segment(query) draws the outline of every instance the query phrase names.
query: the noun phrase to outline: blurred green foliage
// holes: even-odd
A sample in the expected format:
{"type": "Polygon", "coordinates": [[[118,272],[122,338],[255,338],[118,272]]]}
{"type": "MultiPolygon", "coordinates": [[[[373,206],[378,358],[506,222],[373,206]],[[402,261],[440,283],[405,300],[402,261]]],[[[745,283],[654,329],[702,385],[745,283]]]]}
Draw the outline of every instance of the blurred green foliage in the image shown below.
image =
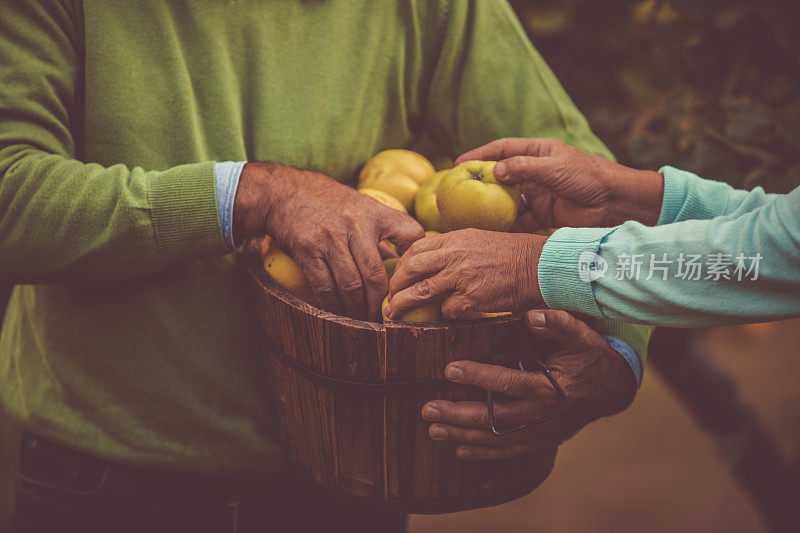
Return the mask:
{"type": "Polygon", "coordinates": [[[597,132],[624,164],[653,169],[669,164],[748,188],[761,184],[771,192],[787,192],[800,183],[800,2],[782,0],[510,0],[528,33],[597,132]]]}

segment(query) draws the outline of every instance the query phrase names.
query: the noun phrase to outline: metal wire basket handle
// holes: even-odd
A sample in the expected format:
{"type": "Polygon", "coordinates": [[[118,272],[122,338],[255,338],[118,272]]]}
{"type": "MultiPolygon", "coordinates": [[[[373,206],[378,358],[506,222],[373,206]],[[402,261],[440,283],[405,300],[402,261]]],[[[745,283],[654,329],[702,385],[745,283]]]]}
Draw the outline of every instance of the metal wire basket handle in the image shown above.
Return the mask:
{"type": "MultiPolygon", "coordinates": [[[[552,374],[547,366],[535,355],[530,354],[525,358],[533,361],[539,365],[539,370],[543,371],[548,380],[558,394],[563,405],[560,409],[554,412],[543,416],[519,426],[502,430],[497,429],[495,420],[493,392],[487,390],[487,400],[488,424],[492,432],[497,436],[504,436],[514,433],[567,414],[570,410],[571,402],[561,386],[552,374]]],[[[521,357],[518,362],[518,366],[520,370],[529,372],[533,370],[526,369],[524,360],[521,357]]]]}

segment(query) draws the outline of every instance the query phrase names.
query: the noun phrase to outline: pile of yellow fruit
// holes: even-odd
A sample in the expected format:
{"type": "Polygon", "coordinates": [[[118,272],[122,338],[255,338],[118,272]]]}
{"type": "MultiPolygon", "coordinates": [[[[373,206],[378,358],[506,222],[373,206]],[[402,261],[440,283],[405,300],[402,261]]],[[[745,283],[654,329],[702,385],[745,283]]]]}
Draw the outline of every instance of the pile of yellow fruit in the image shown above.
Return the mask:
{"type": "MultiPolygon", "coordinates": [[[[433,165],[423,156],[410,150],[392,149],[378,153],[365,164],[359,175],[358,190],[388,206],[406,213],[412,213],[426,231],[426,237],[457,229],[474,228],[503,232],[511,230],[523,201],[518,188],[499,184],[493,173],[495,162],[483,161],[470,161],[453,168],[436,171],[433,165]]],[[[318,303],[300,266],[267,238],[262,246],[263,265],[266,272],[288,292],[310,304],[318,307],[318,303]]],[[[404,322],[435,322],[443,320],[439,302],[431,302],[406,312],[400,319],[404,322]]],[[[388,279],[393,275],[398,258],[384,259],[388,279]]],[[[473,312],[461,319],[476,319],[507,314],[473,312]]]]}

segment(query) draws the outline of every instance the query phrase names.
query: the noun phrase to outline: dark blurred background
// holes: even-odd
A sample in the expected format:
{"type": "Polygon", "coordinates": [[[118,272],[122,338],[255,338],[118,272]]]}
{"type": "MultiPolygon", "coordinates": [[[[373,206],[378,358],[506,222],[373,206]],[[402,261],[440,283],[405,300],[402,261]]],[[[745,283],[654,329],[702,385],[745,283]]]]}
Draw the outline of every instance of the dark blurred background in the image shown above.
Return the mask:
{"type": "Polygon", "coordinates": [[[601,138],[610,146],[622,163],[653,170],[667,163],[711,177],[723,178],[740,187],[764,186],[773,192],[787,192],[800,182],[800,8],[795,0],[590,0],[515,0],[513,4],[534,45],[539,49],[601,138]]]}
{"type": "MultiPolygon", "coordinates": [[[[749,189],[759,184],[772,192],[785,192],[800,184],[800,20],[796,0],[517,0],[511,2],[528,33],[597,132],[624,164],[651,169],[670,164],[749,189]]],[[[671,531],[746,532],[766,530],[763,513],[747,486],[733,472],[730,435],[708,430],[715,413],[698,426],[698,411],[656,367],[652,360],[636,403],[622,415],[593,424],[563,447],[552,477],[531,496],[496,508],[439,517],[413,517],[411,532],[530,532],[671,531]]],[[[690,339],[716,374],[715,382],[737,398],[776,453],[760,459],[793,469],[793,479],[800,480],[796,465],[800,444],[800,320],[781,323],[704,330],[690,339]]],[[[0,413],[0,532],[9,512],[17,432],[0,413]]],[[[663,347],[686,334],[668,329],[660,340],[663,347]]],[[[660,350],[661,366],[668,360],[669,350],[660,350]]],[[[5,290],[0,286],[0,312],[4,307],[5,290]]]]}

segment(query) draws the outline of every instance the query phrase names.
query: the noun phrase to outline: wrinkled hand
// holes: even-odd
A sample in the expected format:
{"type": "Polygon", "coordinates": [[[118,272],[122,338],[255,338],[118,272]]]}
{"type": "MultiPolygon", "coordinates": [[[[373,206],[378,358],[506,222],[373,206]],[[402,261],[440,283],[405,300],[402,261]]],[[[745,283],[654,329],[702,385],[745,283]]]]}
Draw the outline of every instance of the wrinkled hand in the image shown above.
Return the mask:
{"type": "MultiPolygon", "coordinates": [[[[564,311],[529,311],[526,317],[528,328],[537,337],[546,341],[554,351],[543,359],[571,402],[571,408],[567,414],[502,437],[494,435],[488,427],[487,407],[485,402],[433,400],[422,407],[422,417],[431,423],[428,433],[433,439],[458,443],[457,456],[463,459],[480,460],[496,460],[516,457],[551,449],[575,435],[582,427],[599,418],[620,412],[630,404],[636,392],[636,381],[630,366],[604,339],[587,325],[564,311]],[[537,314],[544,317],[543,325],[537,325],[537,314]]],[[[455,361],[446,366],[445,375],[452,382],[473,385],[505,395],[494,401],[495,423],[498,430],[516,427],[558,410],[564,404],[542,372],[529,372],[470,361],[455,361]]]]}
{"type": "Polygon", "coordinates": [[[234,234],[236,239],[246,239],[268,234],[301,265],[318,300],[326,310],[358,318],[379,319],[381,301],[387,292],[388,282],[378,243],[386,238],[403,249],[424,235],[424,229],[414,219],[320,173],[266,163],[248,163],[243,169],[234,203],[234,234]]]}
{"type": "Polygon", "coordinates": [[[442,314],[447,319],[455,319],[469,311],[501,312],[522,310],[543,305],[537,277],[538,260],[547,237],[518,233],[504,233],[473,229],[465,229],[425,238],[414,243],[398,262],[389,287],[389,304],[383,313],[395,319],[408,310],[431,300],[442,300],[442,314]]]}
{"type": "Polygon", "coordinates": [[[529,209],[519,217],[520,226],[524,229],[562,227],[614,227],[628,220],[635,220],[647,225],[656,225],[660,213],[663,196],[663,177],[657,172],[634,170],[601,157],[586,153],[557,140],[546,139],[508,138],[498,140],[464,154],[456,160],[456,164],[473,159],[499,161],[494,170],[497,180],[505,184],[520,184],[529,209]]]}

